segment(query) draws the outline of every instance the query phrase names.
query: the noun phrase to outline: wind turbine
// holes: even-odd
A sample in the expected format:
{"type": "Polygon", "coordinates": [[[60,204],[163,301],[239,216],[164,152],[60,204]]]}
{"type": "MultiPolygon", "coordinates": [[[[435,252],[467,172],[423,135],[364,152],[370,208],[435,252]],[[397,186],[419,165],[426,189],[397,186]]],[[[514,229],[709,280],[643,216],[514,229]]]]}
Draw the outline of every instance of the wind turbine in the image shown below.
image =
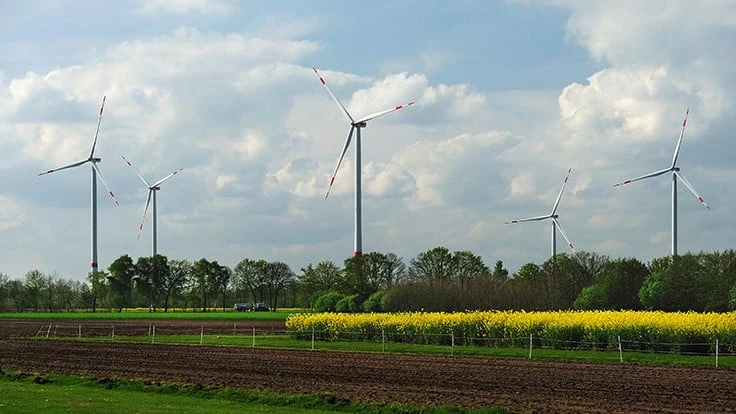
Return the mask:
{"type": "Polygon", "coordinates": [[[183,168],[174,171],[167,176],[152,184],[147,181],[133,165],[133,164],[121,154],[121,158],[133,169],[149,190],[146,203],[144,209],[142,220],[139,227],[138,238],[140,238],[148,208],[152,200],[153,218],[152,241],[153,245],[152,250],[152,256],[157,255],[157,215],[156,192],[161,189],[159,186],[164,182],[183,170],[183,168]]]}
{"type": "Polygon", "coordinates": [[[327,90],[329,94],[350,123],[350,129],[343,148],[332,176],[324,199],[328,197],[336,175],[343,159],[350,145],[354,130],[356,132],[355,151],[355,222],[354,245],[354,256],[362,256],[362,215],[361,211],[362,207],[361,180],[361,129],[367,127],[367,122],[392,112],[397,111],[405,107],[413,105],[414,101],[365,116],[356,120],[352,116],[343,104],[334,94],[316,68],[312,68],[327,90]]]}
{"type": "Polygon", "coordinates": [[[94,156],[97,141],[106,98],[104,95],[99,113],[97,126],[90,153],[88,157],[77,162],[43,172],[38,174],[39,176],[49,174],[54,172],[79,166],[87,163],[91,163],[91,235],[92,239],[91,248],[91,260],[90,264],[92,272],[98,272],[97,235],[97,191],[96,180],[98,174],[100,179],[117,206],[119,204],[110,188],[97,164],[102,159],[94,156]]]}
{"type": "Polygon", "coordinates": [[[672,161],[670,167],[618,183],[614,184],[614,187],[620,186],[641,180],[662,175],[671,172],[672,174],[672,199],[671,244],[671,252],[672,256],[677,255],[677,181],[679,177],[682,182],[698,200],[702,204],[709,210],[711,209],[704,200],[696,191],[686,178],[679,172],[680,168],[676,166],[686,125],[689,112],[689,107],[686,111],[672,161]]]}
{"type": "Polygon", "coordinates": [[[530,221],[539,221],[549,219],[552,221],[551,241],[551,251],[552,257],[556,257],[556,230],[559,230],[562,235],[567,242],[571,250],[575,252],[573,244],[572,244],[558,220],[557,210],[566,185],[571,172],[571,167],[565,176],[562,187],[554,204],[551,213],[547,215],[528,218],[508,221],[504,224],[515,224],[530,221]]]}

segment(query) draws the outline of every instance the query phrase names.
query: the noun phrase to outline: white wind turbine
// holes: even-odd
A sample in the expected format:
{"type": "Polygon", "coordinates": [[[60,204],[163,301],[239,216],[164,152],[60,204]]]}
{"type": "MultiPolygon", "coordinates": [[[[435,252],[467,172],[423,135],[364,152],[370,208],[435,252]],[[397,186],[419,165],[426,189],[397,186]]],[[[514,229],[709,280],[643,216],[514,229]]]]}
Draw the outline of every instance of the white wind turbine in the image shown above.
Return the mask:
{"type": "Polygon", "coordinates": [[[147,181],[133,165],[133,164],[121,154],[121,158],[132,168],[148,189],[148,194],[141,222],[139,227],[138,238],[140,238],[148,209],[152,200],[152,214],[153,218],[152,229],[152,256],[157,255],[157,213],[156,192],[161,189],[159,186],[164,182],[183,170],[183,168],[174,171],[167,176],[152,184],[147,181]]]}
{"type": "Polygon", "coordinates": [[[367,122],[384,115],[414,104],[414,100],[403,105],[399,105],[379,112],[374,113],[358,119],[354,119],[340,100],[336,97],[317,70],[314,67],[313,70],[327,90],[329,94],[349,121],[351,126],[343,148],[332,176],[330,182],[325,198],[328,197],[336,175],[347,150],[350,145],[352,137],[354,131],[356,131],[355,152],[355,223],[354,246],[354,256],[362,256],[362,219],[361,210],[362,206],[361,183],[361,129],[367,127],[367,122]]]}
{"type": "Polygon", "coordinates": [[[101,120],[105,103],[106,97],[104,95],[99,113],[97,126],[90,153],[88,157],[77,162],[43,172],[38,174],[39,176],[49,174],[54,172],[79,166],[87,163],[91,163],[91,236],[92,240],[91,245],[91,260],[90,264],[92,272],[98,272],[97,235],[97,192],[96,179],[98,174],[104,186],[105,186],[116,205],[120,205],[119,204],[110,188],[97,164],[102,159],[94,157],[95,150],[99,132],[101,120]]]}
{"type": "Polygon", "coordinates": [[[554,204],[551,213],[547,215],[528,218],[516,220],[506,221],[505,224],[513,224],[530,221],[539,221],[549,219],[552,221],[551,239],[551,251],[552,257],[556,256],[556,232],[558,229],[567,242],[571,250],[575,252],[573,244],[572,244],[558,220],[557,210],[566,185],[571,172],[571,167],[565,176],[562,187],[554,204]]]}
{"type": "Polygon", "coordinates": [[[671,172],[672,174],[672,197],[671,246],[671,253],[673,256],[677,255],[677,181],[679,177],[682,182],[698,200],[702,204],[709,210],[711,209],[704,200],[696,191],[686,178],[679,172],[680,168],[676,166],[681,146],[689,112],[689,107],[686,111],[672,161],[670,167],[618,183],[614,184],[615,187],[641,180],[662,175],[671,172]]]}

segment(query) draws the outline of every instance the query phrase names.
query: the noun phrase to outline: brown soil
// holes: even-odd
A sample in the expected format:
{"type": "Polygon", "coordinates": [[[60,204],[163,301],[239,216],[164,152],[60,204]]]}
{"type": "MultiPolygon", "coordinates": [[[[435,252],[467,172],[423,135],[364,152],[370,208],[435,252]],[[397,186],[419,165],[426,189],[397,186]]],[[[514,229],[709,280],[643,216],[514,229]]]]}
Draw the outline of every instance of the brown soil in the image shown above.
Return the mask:
{"type": "MultiPolygon", "coordinates": [[[[80,374],[101,378],[115,377],[190,384],[264,389],[283,392],[326,393],[342,398],[382,402],[400,402],[415,405],[457,405],[465,407],[504,406],[515,412],[646,412],[697,413],[736,412],[736,370],[724,368],[700,368],[543,361],[465,357],[362,353],[179,345],[2,339],[0,343],[0,369],[40,373],[80,374]]],[[[201,329],[202,322],[190,322],[192,328],[201,329]]]]}
{"type": "Polygon", "coordinates": [[[81,327],[81,335],[85,337],[102,336],[111,336],[113,333],[118,336],[126,336],[149,335],[151,330],[155,325],[157,334],[221,334],[250,334],[255,327],[257,333],[280,332],[285,331],[285,323],[281,321],[246,320],[238,321],[216,321],[212,320],[192,321],[180,320],[68,320],[56,319],[52,320],[30,319],[0,319],[0,339],[15,338],[22,338],[38,336],[63,337],[78,336],[81,327]]]}

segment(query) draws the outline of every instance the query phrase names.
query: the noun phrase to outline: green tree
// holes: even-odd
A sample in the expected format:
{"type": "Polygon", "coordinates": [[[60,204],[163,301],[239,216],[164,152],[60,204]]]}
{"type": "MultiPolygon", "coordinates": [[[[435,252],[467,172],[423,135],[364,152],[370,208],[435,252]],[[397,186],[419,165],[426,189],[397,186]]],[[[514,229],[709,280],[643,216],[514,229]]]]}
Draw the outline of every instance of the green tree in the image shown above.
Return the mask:
{"type": "Polygon", "coordinates": [[[190,276],[192,265],[188,260],[175,260],[168,261],[169,268],[169,272],[167,273],[162,285],[164,302],[164,312],[168,311],[170,302],[172,298],[181,294],[185,288],[190,276]]]}
{"type": "Polygon", "coordinates": [[[89,273],[87,279],[89,283],[90,287],[90,292],[92,303],[92,313],[96,312],[98,300],[106,295],[109,287],[107,282],[108,276],[107,272],[101,271],[94,271],[89,273]]]}
{"type": "Polygon", "coordinates": [[[492,274],[492,275],[494,279],[503,280],[507,280],[509,275],[509,271],[505,268],[502,261],[498,260],[495,264],[492,274]]]}
{"type": "Polygon", "coordinates": [[[639,293],[639,297],[643,306],[651,310],[677,311],[699,310],[695,292],[695,286],[698,276],[702,269],[697,257],[691,254],[654,259],[649,265],[650,273],[645,280],[639,293]]]}
{"type": "Polygon", "coordinates": [[[170,276],[170,270],[167,257],[158,254],[151,257],[140,257],[136,263],[135,268],[137,279],[137,285],[140,291],[147,300],[150,310],[155,312],[164,294],[166,281],[170,276]]]}
{"type": "Polygon", "coordinates": [[[453,256],[447,248],[443,247],[436,247],[425,252],[420,253],[413,259],[411,259],[408,271],[409,277],[413,280],[433,279],[450,280],[455,276],[456,266],[453,256]]]}
{"type": "Polygon", "coordinates": [[[455,251],[453,254],[452,259],[454,263],[454,272],[453,279],[458,280],[463,288],[468,280],[489,274],[490,271],[483,261],[481,257],[469,251],[455,251]]]}
{"type": "Polygon", "coordinates": [[[695,292],[698,309],[707,312],[723,312],[729,309],[729,287],[736,285],[736,252],[733,250],[727,250],[723,252],[701,253],[697,256],[698,260],[701,264],[701,270],[695,284],[695,292]]]}
{"type": "Polygon", "coordinates": [[[315,267],[310,263],[306,268],[302,268],[299,279],[307,306],[313,308],[316,299],[323,294],[332,291],[343,291],[345,282],[342,270],[331,261],[321,261],[315,267]]]}
{"type": "Polygon", "coordinates": [[[26,273],[24,283],[25,296],[34,313],[38,311],[39,306],[41,299],[41,295],[43,295],[48,287],[48,281],[45,275],[38,270],[32,270],[26,273]]]}
{"type": "Polygon", "coordinates": [[[108,268],[110,289],[114,296],[118,306],[118,312],[122,312],[122,308],[132,306],[133,280],[136,275],[136,269],[133,260],[126,254],[115,260],[108,268]]]}
{"type": "Polygon", "coordinates": [[[230,282],[232,272],[226,265],[221,265],[216,261],[210,262],[210,263],[208,279],[208,284],[214,293],[220,295],[222,308],[224,311],[227,307],[226,296],[227,298],[227,289],[230,282]]]}
{"type": "Polygon", "coordinates": [[[267,289],[268,267],[268,262],[264,260],[243,259],[233,268],[233,284],[237,294],[243,292],[249,292],[253,302],[264,302],[267,289]]]}
{"type": "Polygon", "coordinates": [[[572,306],[576,309],[629,309],[633,310],[642,309],[638,294],[648,274],[648,268],[637,259],[631,258],[629,259],[619,259],[606,263],[594,284],[583,289],[572,306]]]}
{"type": "Polygon", "coordinates": [[[193,263],[191,271],[192,283],[192,287],[199,295],[202,311],[206,313],[211,289],[208,282],[211,265],[207,259],[202,258],[193,263]]]}
{"type": "Polygon", "coordinates": [[[608,294],[603,283],[597,283],[592,285],[585,287],[574,301],[573,306],[574,309],[585,310],[592,310],[605,309],[609,307],[608,294]]]}
{"type": "Polygon", "coordinates": [[[20,280],[12,279],[7,282],[6,287],[9,300],[9,306],[17,312],[20,313],[24,311],[28,306],[28,300],[26,296],[26,291],[23,284],[20,280]]]}
{"type": "Polygon", "coordinates": [[[8,283],[10,279],[8,275],[0,273],[0,312],[5,312],[9,310],[8,301],[8,283]]]}
{"type": "Polygon", "coordinates": [[[566,254],[559,254],[542,264],[541,269],[541,273],[545,276],[543,277],[546,302],[545,308],[550,310],[567,309],[571,309],[575,300],[581,292],[584,287],[588,286],[593,282],[591,274],[576,260],[566,254]]]}
{"type": "Polygon", "coordinates": [[[267,283],[268,283],[269,295],[271,299],[271,305],[270,307],[272,311],[276,311],[278,303],[278,298],[283,288],[294,280],[296,276],[289,266],[285,263],[281,262],[271,262],[268,264],[267,283]]]}

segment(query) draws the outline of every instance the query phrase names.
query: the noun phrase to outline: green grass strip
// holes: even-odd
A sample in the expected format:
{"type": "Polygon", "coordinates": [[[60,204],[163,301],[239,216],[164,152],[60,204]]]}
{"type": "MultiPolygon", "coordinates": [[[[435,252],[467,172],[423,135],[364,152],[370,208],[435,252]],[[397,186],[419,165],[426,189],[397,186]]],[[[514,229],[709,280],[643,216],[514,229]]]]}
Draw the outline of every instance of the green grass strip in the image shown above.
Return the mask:
{"type": "Polygon", "coordinates": [[[49,375],[42,376],[24,373],[7,373],[0,374],[0,412],[9,414],[24,413],[38,413],[51,414],[72,412],[77,413],[190,413],[195,414],[255,412],[273,414],[282,413],[286,414],[299,413],[311,414],[340,412],[378,414],[411,413],[444,414],[471,414],[504,413],[503,409],[471,410],[454,407],[416,407],[398,404],[371,404],[343,399],[330,394],[287,394],[256,390],[247,390],[227,388],[206,388],[167,383],[153,383],[134,380],[125,380],[105,378],[95,379],[77,376],[49,375]]]}

